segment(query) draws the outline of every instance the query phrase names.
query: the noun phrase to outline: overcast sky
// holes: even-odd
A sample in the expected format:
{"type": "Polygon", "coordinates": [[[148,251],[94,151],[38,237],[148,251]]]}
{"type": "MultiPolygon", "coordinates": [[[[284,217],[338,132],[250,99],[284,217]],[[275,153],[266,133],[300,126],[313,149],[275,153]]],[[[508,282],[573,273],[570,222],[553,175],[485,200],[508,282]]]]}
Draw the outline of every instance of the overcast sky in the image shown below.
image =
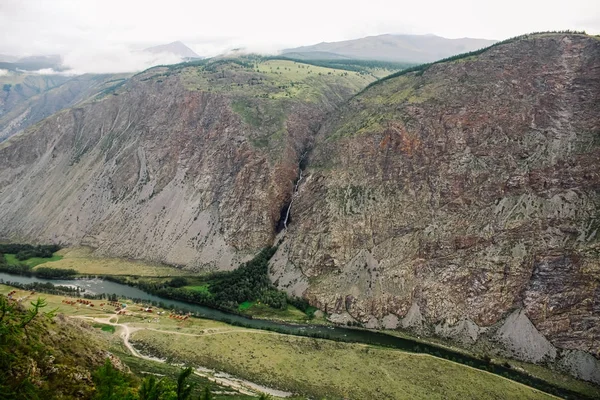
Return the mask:
{"type": "Polygon", "coordinates": [[[253,51],[274,52],[278,49],[327,41],[336,41],[386,33],[434,34],[450,38],[467,37],[493,39],[502,39],[533,31],[574,29],[600,35],[600,0],[429,0],[393,1],[371,0],[356,1],[348,0],[193,0],[0,0],[0,54],[24,55],[39,54],[62,54],[67,64],[81,72],[117,72],[143,68],[148,61],[141,53],[132,51],[159,44],[181,40],[201,56],[211,56],[235,47],[243,47],[253,51]]]}

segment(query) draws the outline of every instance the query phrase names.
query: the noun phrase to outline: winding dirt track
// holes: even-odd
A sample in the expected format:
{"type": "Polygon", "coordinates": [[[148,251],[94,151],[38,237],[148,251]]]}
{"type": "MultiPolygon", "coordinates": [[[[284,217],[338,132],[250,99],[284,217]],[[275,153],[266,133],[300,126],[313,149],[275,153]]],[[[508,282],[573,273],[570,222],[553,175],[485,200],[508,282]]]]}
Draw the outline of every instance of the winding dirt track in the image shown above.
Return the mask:
{"type": "MultiPolygon", "coordinates": [[[[217,332],[213,332],[198,334],[179,332],[142,327],[129,327],[128,325],[116,323],[111,321],[114,317],[102,318],[98,318],[82,316],[75,317],[80,318],[110,325],[123,329],[120,335],[125,345],[134,356],[150,361],[165,362],[165,360],[142,355],[133,347],[129,341],[131,333],[140,330],[148,330],[166,334],[182,335],[187,336],[200,337],[220,334],[247,333],[271,335],[283,335],[276,332],[270,332],[253,329],[241,329],[221,330],[217,332]]],[[[261,386],[251,382],[231,377],[219,377],[213,376],[214,371],[205,369],[197,369],[193,371],[196,375],[204,377],[211,381],[236,390],[243,394],[254,396],[264,393],[277,397],[290,397],[293,393],[286,392],[261,386]]],[[[482,370],[463,364],[457,364],[464,367],[473,369],[479,372],[490,374],[494,376],[531,389],[531,387],[509,379],[500,375],[494,374],[488,371],[482,370]]],[[[419,353],[414,353],[413,356],[432,357],[437,358],[429,354],[419,353]]],[[[544,394],[556,399],[561,398],[551,394],[543,392],[544,394]]],[[[366,347],[369,345],[357,343],[357,345],[366,347]]],[[[450,362],[455,362],[448,360],[444,360],[450,362]]]]}
{"type": "MultiPolygon", "coordinates": [[[[143,355],[135,349],[129,340],[132,333],[139,330],[149,330],[167,334],[172,334],[198,337],[219,334],[242,332],[247,332],[258,333],[254,330],[231,330],[207,333],[205,334],[194,334],[179,332],[168,331],[150,328],[131,327],[126,324],[121,324],[111,321],[115,317],[101,318],[78,316],[78,318],[109,325],[119,328],[119,334],[124,344],[133,356],[150,361],[159,362],[166,362],[161,359],[143,355]]],[[[231,377],[214,376],[211,370],[203,369],[195,369],[194,373],[220,385],[231,388],[245,395],[254,396],[264,393],[279,397],[288,397],[292,394],[260,386],[247,381],[231,377]]],[[[266,334],[277,334],[270,332],[259,332],[266,334]]]]}

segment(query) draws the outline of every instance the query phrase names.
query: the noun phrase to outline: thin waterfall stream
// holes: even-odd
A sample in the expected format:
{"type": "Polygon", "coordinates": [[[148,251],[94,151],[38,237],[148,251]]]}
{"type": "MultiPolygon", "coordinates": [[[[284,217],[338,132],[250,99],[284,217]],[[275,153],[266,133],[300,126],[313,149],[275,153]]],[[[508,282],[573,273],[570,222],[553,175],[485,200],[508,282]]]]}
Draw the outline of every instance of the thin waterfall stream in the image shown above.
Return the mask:
{"type": "Polygon", "coordinates": [[[286,215],[284,221],[284,229],[287,229],[287,225],[289,218],[294,199],[297,194],[299,186],[303,177],[303,162],[306,156],[308,151],[305,151],[301,156],[299,160],[298,167],[299,168],[298,179],[297,179],[292,192],[290,202],[287,208],[286,215]]]}

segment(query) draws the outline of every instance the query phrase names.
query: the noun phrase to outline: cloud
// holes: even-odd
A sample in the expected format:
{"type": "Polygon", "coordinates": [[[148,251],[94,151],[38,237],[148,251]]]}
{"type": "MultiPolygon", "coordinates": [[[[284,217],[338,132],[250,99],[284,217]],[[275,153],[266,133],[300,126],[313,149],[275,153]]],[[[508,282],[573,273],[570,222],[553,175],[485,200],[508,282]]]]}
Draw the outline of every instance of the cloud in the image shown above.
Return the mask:
{"type": "Polygon", "coordinates": [[[156,65],[167,64],[172,64],[181,62],[181,57],[168,53],[163,53],[153,54],[141,51],[134,51],[123,46],[114,46],[103,48],[92,48],[78,49],[69,52],[64,56],[63,63],[68,70],[73,73],[107,73],[130,72],[139,71],[156,65]]]}
{"type": "Polygon", "coordinates": [[[0,69],[0,76],[7,76],[9,73],[9,71],[4,69],[0,69]]]}
{"type": "Polygon", "coordinates": [[[201,56],[211,56],[235,48],[271,53],[282,48],[388,33],[434,34],[451,38],[466,37],[502,39],[533,31],[565,29],[584,29],[593,34],[600,34],[599,6],[598,0],[507,0],[500,2],[474,0],[430,0],[426,1],[402,0],[371,0],[367,3],[350,2],[346,0],[305,0],[298,2],[275,0],[232,0],[225,2],[194,0],[172,0],[165,2],[145,0],[0,0],[0,53],[17,55],[60,54],[74,70],[84,72],[113,72],[136,71],[154,63],[174,62],[166,57],[156,60],[139,53],[142,48],[181,40],[201,56]]]}

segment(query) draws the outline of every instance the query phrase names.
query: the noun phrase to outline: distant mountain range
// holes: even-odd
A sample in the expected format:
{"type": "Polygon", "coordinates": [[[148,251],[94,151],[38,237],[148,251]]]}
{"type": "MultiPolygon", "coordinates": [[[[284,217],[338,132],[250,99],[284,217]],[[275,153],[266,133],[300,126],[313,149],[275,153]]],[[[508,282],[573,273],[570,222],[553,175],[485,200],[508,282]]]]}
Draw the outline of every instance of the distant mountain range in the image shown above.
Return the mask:
{"type": "Polygon", "coordinates": [[[468,38],[454,39],[449,39],[433,35],[406,35],[384,34],[386,35],[371,36],[358,39],[335,42],[324,42],[313,45],[287,49],[282,50],[282,54],[292,57],[306,60],[313,59],[365,59],[417,63],[425,63],[434,61],[458,54],[475,50],[489,46],[497,41],[492,40],[468,38]]]}
{"type": "Polygon", "coordinates": [[[18,57],[2,54],[0,57],[0,69],[4,69],[12,71],[20,70],[29,71],[36,71],[42,69],[53,69],[57,71],[63,69],[62,63],[62,59],[60,55],[50,55],[38,56],[18,57]]]}
{"type": "Polygon", "coordinates": [[[148,48],[144,49],[144,52],[147,52],[155,54],[165,53],[169,54],[173,54],[181,57],[182,58],[199,58],[201,57],[179,40],[168,44],[155,46],[148,48]]]}

